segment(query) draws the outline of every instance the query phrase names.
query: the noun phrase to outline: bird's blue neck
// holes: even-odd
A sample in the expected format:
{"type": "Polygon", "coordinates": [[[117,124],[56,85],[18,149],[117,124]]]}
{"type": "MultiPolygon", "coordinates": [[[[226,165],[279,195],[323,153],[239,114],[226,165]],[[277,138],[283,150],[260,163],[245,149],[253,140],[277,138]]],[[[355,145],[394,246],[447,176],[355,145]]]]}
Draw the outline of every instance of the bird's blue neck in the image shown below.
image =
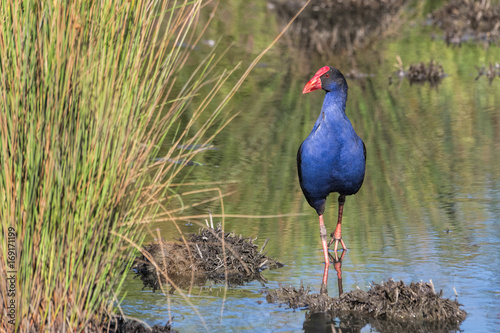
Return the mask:
{"type": "Polygon", "coordinates": [[[339,117],[345,118],[345,110],[347,98],[347,90],[337,89],[338,90],[333,90],[326,93],[323,104],[322,110],[327,118],[332,118],[332,120],[339,117]]]}
{"type": "Polygon", "coordinates": [[[328,91],[325,96],[321,113],[318,118],[313,128],[312,132],[315,132],[317,130],[321,123],[327,123],[330,128],[342,127],[345,121],[349,122],[349,121],[345,113],[346,102],[347,98],[347,89],[344,90],[338,89],[336,90],[328,91]]]}

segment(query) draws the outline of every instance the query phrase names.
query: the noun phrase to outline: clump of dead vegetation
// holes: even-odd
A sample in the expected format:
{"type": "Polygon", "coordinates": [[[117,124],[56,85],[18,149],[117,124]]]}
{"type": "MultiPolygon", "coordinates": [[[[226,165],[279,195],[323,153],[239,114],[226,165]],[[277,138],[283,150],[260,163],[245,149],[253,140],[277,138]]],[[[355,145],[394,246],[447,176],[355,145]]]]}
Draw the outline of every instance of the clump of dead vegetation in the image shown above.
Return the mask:
{"type": "MultiPolygon", "coordinates": [[[[387,30],[395,25],[408,0],[312,0],[310,4],[298,18],[290,29],[293,46],[313,51],[323,55],[332,55],[341,51],[346,51],[350,54],[356,49],[363,47],[373,38],[380,38],[387,30]]],[[[294,16],[302,5],[302,0],[269,0],[284,25],[294,16]]]]}
{"type": "Polygon", "coordinates": [[[401,281],[389,280],[380,284],[373,284],[368,291],[357,289],[343,294],[338,298],[330,297],[326,294],[310,294],[308,289],[301,285],[299,289],[281,286],[276,290],[270,291],[267,296],[267,301],[271,303],[287,304],[290,308],[307,308],[310,314],[328,312],[333,317],[348,320],[352,316],[356,317],[358,321],[362,319],[374,326],[385,327],[406,327],[410,325],[431,327],[442,329],[458,329],[459,324],[466,318],[466,311],[460,308],[461,304],[456,301],[444,298],[442,290],[436,293],[432,283],[419,282],[406,285],[401,281]]]}
{"type": "Polygon", "coordinates": [[[444,38],[447,44],[457,45],[460,46],[462,42],[469,41],[483,41],[487,45],[496,42],[500,36],[500,6],[492,6],[491,1],[453,0],[448,2],[442,7],[434,11],[430,16],[432,24],[444,30],[444,38]]]}
{"type": "Polygon", "coordinates": [[[419,83],[428,82],[432,85],[438,84],[445,76],[443,68],[441,64],[435,63],[431,60],[428,65],[422,62],[418,64],[411,64],[406,74],[411,84],[414,83],[419,83]]]}
{"type": "Polygon", "coordinates": [[[495,77],[500,75],[500,64],[497,63],[496,62],[494,66],[491,62],[488,67],[484,66],[481,67],[475,66],[478,71],[478,75],[475,79],[476,81],[482,76],[483,76],[487,77],[490,85],[495,77]]]}
{"type": "Polygon", "coordinates": [[[159,240],[144,247],[145,253],[138,259],[134,268],[137,274],[142,280],[145,287],[149,287],[155,290],[159,288],[161,283],[172,282],[178,287],[186,287],[192,284],[202,285],[209,280],[217,283],[225,281],[230,285],[241,285],[247,282],[255,280],[265,281],[260,272],[267,268],[273,269],[284,266],[263,252],[268,240],[260,248],[254,243],[255,239],[238,235],[233,232],[225,232],[219,224],[216,228],[207,227],[200,229],[199,233],[186,235],[185,241],[166,242],[165,240],[159,240]]]}
{"type": "Polygon", "coordinates": [[[398,69],[389,77],[389,83],[392,84],[392,77],[396,76],[401,79],[405,77],[409,80],[410,84],[411,85],[415,83],[422,83],[429,82],[431,86],[437,86],[446,75],[443,68],[441,64],[435,63],[432,59],[427,65],[423,62],[416,64],[411,64],[405,72],[401,58],[398,55],[397,59],[399,64],[395,65],[398,69]]]}

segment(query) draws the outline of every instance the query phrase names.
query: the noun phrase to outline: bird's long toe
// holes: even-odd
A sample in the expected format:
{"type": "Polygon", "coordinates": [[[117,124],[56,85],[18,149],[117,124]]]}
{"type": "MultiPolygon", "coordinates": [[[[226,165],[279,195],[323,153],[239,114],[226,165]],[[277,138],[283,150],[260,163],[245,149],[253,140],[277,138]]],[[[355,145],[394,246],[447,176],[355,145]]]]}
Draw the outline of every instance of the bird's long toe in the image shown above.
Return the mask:
{"type": "Polygon", "coordinates": [[[334,247],[334,252],[336,253],[338,249],[338,247],[339,241],[342,246],[342,248],[345,252],[347,249],[347,248],[342,238],[332,238],[329,244],[329,246],[334,242],[335,242],[334,247]]]}

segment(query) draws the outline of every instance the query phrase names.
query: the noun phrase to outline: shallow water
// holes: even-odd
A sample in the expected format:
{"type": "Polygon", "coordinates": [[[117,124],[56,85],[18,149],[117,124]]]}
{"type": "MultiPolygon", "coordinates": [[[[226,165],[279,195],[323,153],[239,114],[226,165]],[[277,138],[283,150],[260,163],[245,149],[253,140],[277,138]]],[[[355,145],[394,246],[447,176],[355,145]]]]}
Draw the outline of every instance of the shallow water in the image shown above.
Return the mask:
{"type": "MultiPolygon", "coordinates": [[[[406,26],[394,37],[382,41],[356,58],[316,59],[298,71],[293,59],[281,60],[287,53],[285,45],[278,45],[264,61],[265,65],[255,69],[228,107],[229,112],[244,111],[214,141],[215,150],[207,151],[196,160],[204,165],[193,166],[188,180],[198,182],[197,188],[217,189],[232,194],[224,198],[224,213],[240,215],[293,215],[272,218],[224,217],[225,229],[250,237],[258,237],[258,245],[268,238],[267,253],[287,265],[281,269],[263,272],[268,283],[256,282],[225,290],[223,285],[196,287],[184,298],[178,292],[168,296],[142,289],[142,282],[130,275],[125,286],[127,294],[122,306],[125,314],[152,324],[165,323],[173,316],[173,328],[182,332],[209,331],[237,331],[282,332],[303,330],[305,312],[267,303],[262,290],[277,288],[279,283],[298,287],[302,283],[318,293],[324,268],[316,213],[307,204],[298,186],[295,157],[300,142],[307,136],[320,110],[324,94],[320,91],[301,96],[302,87],[318,68],[326,64],[334,65],[346,73],[356,64],[358,71],[372,75],[362,79],[348,79],[349,91],[347,114],[367,148],[367,172],[364,185],[358,194],[347,198],[344,212],[343,237],[349,249],[342,264],[344,292],[357,288],[367,289],[370,283],[392,278],[406,283],[431,280],[437,290],[442,289],[446,297],[455,298],[455,292],[469,315],[460,328],[466,332],[500,332],[500,79],[495,79],[490,86],[485,76],[475,80],[479,66],[500,60],[499,47],[484,48],[480,45],[466,44],[459,48],[447,48],[442,40],[430,40],[430,27],[415,24],[406,26]],[[397,55],[401,56],[406,69],[411,63],[438,61],[448,75],[437,88],[395,81],[389,86],[388,75],[394,71],[397,55]],[[222,182],[217,185],[199,185],[215,181],[222,182]]],[[[329,233],[334,230],[337,211],[336,195],[330,195],[324,220],[329,233]]],[[[184,216],[222,212],[222,205],[216,200],[184,212],[184,216]]],[[[245,33],[256,33],[253,54],[274,36],[270,30],[263,37],[247,26],[245,33]]],[[[169,221],[156,225],[167,240],[179,236],[169,221]]],[[[192,219],[193,225],[181,220],[179,225],[183,232],[196,232],[204,219],[192,219]]],[[[336,274],[331,265],[328,294],[338,296],[336,274]]],[[[185,202],[194,203],[216,195],[212,191],[188,196],[185,202]]],[[[236,38],[235,57],[248,50],[248,44],[236,38]]],[[[270,13],[252,18],[257,21],[269,19],[270,13]]],[[[334,327],[342,327],[342,323],[334,320],[334,327]]],[[[367,326],[360,330],[367,333],[371,327],[367,326]]],[[[250,10],[242,5],[235,10],[250,10]]],[[[237,24],[227,19],[224,24],[237,24]]]]}

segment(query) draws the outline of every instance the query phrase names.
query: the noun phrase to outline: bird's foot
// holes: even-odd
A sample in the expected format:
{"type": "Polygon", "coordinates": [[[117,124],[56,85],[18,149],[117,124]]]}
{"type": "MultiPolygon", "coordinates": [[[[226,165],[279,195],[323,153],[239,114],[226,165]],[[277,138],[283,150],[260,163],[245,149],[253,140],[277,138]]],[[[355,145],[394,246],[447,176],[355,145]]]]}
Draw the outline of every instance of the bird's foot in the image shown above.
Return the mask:
{"type": "Polygon", "coordinates": [[[339,239],[335,239],[334,252],[338,252],[337,251],[338,246],[339,240],[342,246],[343,251],[347,251],[347,248],[343,240],[341,238],[339,239]]]}
{"type": "Polygon", "coordinates": [[[332,232],[331,236],[332,238],[330,241],[328,245],[329,248],[334,241],[335,243],[334,247],[334,251],[336,254],[338,247],[338,243],[340,242],[342,246],[342,248],[345,252],[347,249],[347,248],[342,238],[340,237],[336,237],[332,232]]]}

